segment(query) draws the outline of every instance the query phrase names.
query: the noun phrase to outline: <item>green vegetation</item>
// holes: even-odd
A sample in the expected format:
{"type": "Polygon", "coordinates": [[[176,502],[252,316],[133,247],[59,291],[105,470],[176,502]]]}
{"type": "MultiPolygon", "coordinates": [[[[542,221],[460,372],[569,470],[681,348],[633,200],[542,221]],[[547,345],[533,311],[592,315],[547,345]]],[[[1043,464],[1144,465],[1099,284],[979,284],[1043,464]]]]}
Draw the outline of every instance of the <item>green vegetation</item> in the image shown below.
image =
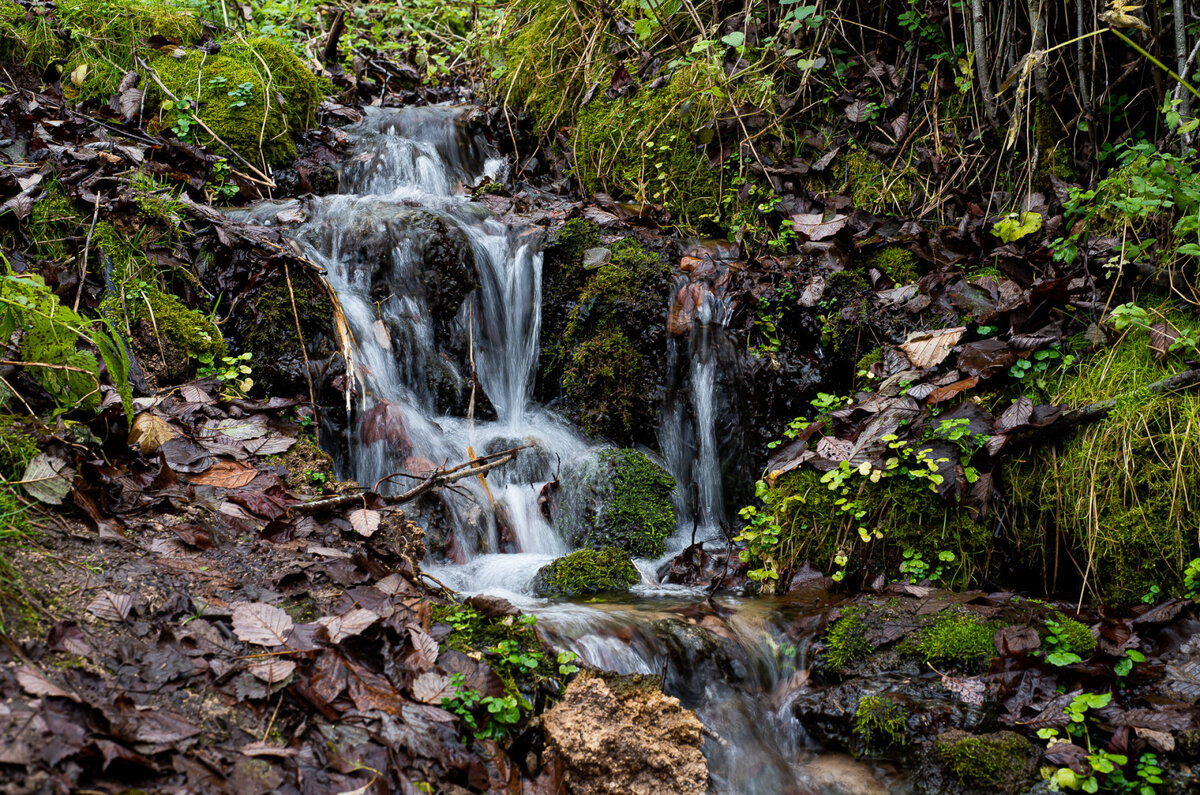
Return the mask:
{"type": "MultiPolygon", "coordinates": [[[[1151,394],[1144,387],[1171,376],[1178,368],[1170,358],[1158,362],[1143,336],[1131,332],[1111,348],[1096,353],[1062,377],[1059,392],[1063,405],[1077,407],[1116,397],[1116,405],[1104,420],[1084,427],[1059,444],[1040,447],[1009,470],[1010,491],[1016,501],[1015,527],[1022,529],[1023,545],[1034,549],[1062,538],[1081,582],[1096,596],[1111,602],[1135,603],[1154,585],[1171,594],[1182,594],[1185,565],[1199,554],[1200,515],[1192,501],[1200,488],[1200,393],[1151,394]]],[[[1185,317],[1168,311],[1165,319],[1186,326],[1185,317]]],[[[1052,580],[1047,584],[1052,591],[1058,584],[1052,580]]]]}
{"type": "Polygon", "coordinates": [[[1097,640],[1088,627],[1056,610],[1051,617],[1045,619],[1046,633],[1042,635],[1042,643],[1046,653],[1046,660],[1054,665],[1065,665],[1074,663],[1090,657],[1096,652],[1097,640]]]}
{"type": "Polygon", "coordinates": [[[907,709],[886,694],[862,696],[855,711],[852,730],[864,753],[905,745],[908,739],[905,734],[906,725],[909,714],[907,709]]]}
{"type": "Polygon", "coordinates": [[[554,519],[556,527],[574,546],[598,549],[615,546],[632,556],[653,558],[663,554],[665,540],[676,528],[675,510],[671,498],[675,488],[675,479],[641,452],[628,449],[606,449],[590,460],[577,465],[564,476],[564,502],[554,519]]]}
{"type": "Polygon", "coordinates": [[[11,0],[0,0],[0,17],[13,21],[0,32],[0,52],[42,70],[61,63],[64,93],[69,100],[107,102],[117,91],[121,80],[130,69],[144,73],[147,116],[160,112],[159,128],[170,130],[183,140],[211,145],[219,154],[232,154],[215,140],[213,133],[244,159],[264,170],[296,156],[295,137],[314,123],[316,108],[331,87],[313,74],[286,44],[268,37],[247,39],[238,33],[221,40],[220,52],[213,53],[191,48],[205,37],[201,18],[186,10],[135,0],[63,0],[48,14],[27,14],[11,0]],[[178,46],[157,50],[144,47],[143,41],[157,36],[178,46]]]}
{"type": "Polygon", "coordinates": [[[542,596],[565,596],[569,597],[590,596],[599,593],[628,590],[629,586],[638,583],[641,578],[628,553],[616,547],[606,547],[599,549],[586,549],[578,550],[556,560],[539,570],[534,581],[534,592],[542,596]]]}
{"type": "Polygon", "coordinates": [[[843,609],[841,615],[830,627],[824,637],[825,651],[822,655],[826,665],[833,671],[839,671],[850,663],[868,656],[875,649],[866,638],[867,624],[863,616],[863,607],[852,606],[843,609]]]}
{"type": "Polygon", "coordinates": [[[877,249],[861,260],[864,268],[877,268],[898,285],[906,285],[917,281],[922,274],[920,260],[909,250],[901,246],[891,245],[877,249]]]}
{"type": "Polygon", "coordinates": [[[948,611],[943,611],[928,625],[921,630],[917,646],[919,654],[925,661],[936,664],[950,664],[973,669],[997,654],[993,639],[998,626],[992,622],[980,621],[976,616],[948,611]]]}
{"type": "Polygon", "coordinates": [[[1033,766],[1031,744],[1023,736],[1007,731],[978,736],[955,730],[938,735],[934,743],[938,758],[961,785],[995,792],[1014,792],[1028,778],[1033,766]]]}
{"type": "Polygon", "coordinates": [[[661,338],[665,296],[669,271],[661,256],[647,249],[634,238],[624,238],[608,247],[608,261],[593,270],[583,267],[583,252],[598,245],[597,227],[583,220],[572,220],[560,232],[549,253],[552,263],[548,276],[546,343],[547,375],[560,380],[568,408],[586,432],[627,443],[638,429],[649,426],[657,409],[654,384],[659,380],[662,355],[654,341],[661,338]]]}

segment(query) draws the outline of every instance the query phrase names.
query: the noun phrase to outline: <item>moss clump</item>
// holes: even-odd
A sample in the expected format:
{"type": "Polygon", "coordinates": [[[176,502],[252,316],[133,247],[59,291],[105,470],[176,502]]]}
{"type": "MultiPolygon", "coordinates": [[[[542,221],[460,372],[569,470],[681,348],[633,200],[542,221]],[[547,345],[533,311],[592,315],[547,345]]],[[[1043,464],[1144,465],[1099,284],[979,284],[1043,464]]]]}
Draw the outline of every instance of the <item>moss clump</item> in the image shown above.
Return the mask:
{"type": "Polygon", "coordinates": [[[939,734],[934,743],[938,758],[954,778],[962,785],[992,792],[1012,792],[1023,791],[1021,785],[1029,778],[1034,758],[1029,741],[1016,733],[1005,731],[984,735],[971,735],[957,729],[939,734]]]}
{"type": "Polygon", "coordinates": [[[110,373],[113,384],[121,391],[129,407],[128,362],[111,338],[94,322],[85,319],[61,303],[38,275],[18,275],[9,273],[0,288],[0,337],[11,338],[15,332],[21,332],[20,359],[32,364],[25,370],[52,397],[62,412],[73,408],[94,409],[100,404],[100,360],[89,348],[89,342],[99,353],[110,373]]]}
{"type": "Polygon", "coordinates": [[[886,275],[897,285],[906,285],[917,281],[921,275],[920,260],[909,250],[901,246],[884,246],[864,257],[863,264],[866,268],[876,268],[886,275]]]}
{"type": "Polygon", "coordinates": [[[917,176],[911,168],[894,169],[871,156],[868,152],[855,148],[834,159],[829,173],[843,179],[837,190],[849,193],[856,208],[870,212],[903,211],[908,209],[914,197],[911,181],[917,176]]]}
{"type": "MultiPolygon", "coordinates": [[[[569,130],[576,175],[587,192],[603,191],[636,201],[664,205],[675,223],[691,231],[705,225],[732,231],[762,198],[767,183],[741,167],[728,174],[710,166],[706,146],[712,138],[711,123],[730,116],[736,108],[774,106],[776,87],[770,75],[760,72],[731,81],[717,58],[698,57],[674,70],[666,86],[644,87],[615,98],[588,88],[610,84],[621,62],[614,55],[622,41],[599,8],[542,0],[521,0],[511,5],[507,23],[490,55],[496,69],[497,95],[530,111],[538,132],[550,139],[559,128],[569,130]]],[[[637,72],[637,63],[627,63],[629,73],[637,72]]]]}
{"type": "MultiPolygon", "coordinates": [[[[244,43],[227,43],[215,56],[196,50],[188,51],[181,57],[160,53],[150,62],[164,84],[178,100],[190,100],[188,112],[193,112],[222,140],[243,157],[261,167],[278,165],[296,156],[295,137],[314,122],[317,106],[329,89],[325,82],[311,73],[287,46],[271,39],[257,38],[244,43]]],[[[164,127],[179,129],[182,116],[178,105],[156,89],[153,98],[163,105],[162,123],[164,127]]],[[[221,150],[215,138],[197,125],[188,129],[199,143],[221,150]]]]}
{"type": "Polygon", "coordinates": [[[939,552],[954,552],[954,559],[941,564],[941,582],[954,587],[969,587],[984,574],[983,566],[996,541],[987,525],[973,518],[965,508],[946,505],[923,483],[901,476],[883,478],[874,483],[867,481],[855,485],[853,497],[857,510],[863,511],[862,518],[854,522],[842,508],[843,493],[830,490],[818,470],[799,468],[781,476],[760,493],[766,509],[782,530],[774,555],[778,570],[785,575],[807,559],[819,566],[832,567],[839,550],[849,558],[848,573],[871,566],[895,570],[900,565],[904,551],[912,548],[924,561],[939,562],[939,552]],[[863,542],[856,528],[861,524],[878,531],[880,536],[869,542],[863,542]]]}
{"type": "Polygon", "coordinates": [[[0,414],[0,478],[7,480],[20,480],[27,465],[41,450],[31,431],[28,418],[7,414],[0,414]]]}
{"type": "Polygon", "coordinates": [[[300,274],[291,273],[291,292],[286,280],[280,278],[254,291],[242,301],[243,310],[227,320],[225,326],[227,333],[240,352],[253,353],[254,379],[269,390],[306,389],[303,344],[310,355],[336,337],[333,321],[334,312],[327,290],[300,274]],[[297,335],[297,315],[303,339],[297,335]]]}
{"type": "Polygon", "coordinates": [[[600,549],[611,546],[620,548],[632,556],[653,558],[663,554],[665,539],[674,532],[676,524],[675,508],[671,499],[676,485],[673,477],[641,452],[629,449],[608,449],[572,468],[563,479],[563,499],[554,524],[573,546],[600,549]]]}
{"type": "Polygon", "coordinates": [[[1051,618],[1047,620],[1047,627],[1057,639],[1059,648],[1077,655],[1083,659],[1087,659],[1095,653],[1097,646],[1097,640],[1088,627],[1080,622],[1065,615],[1059,611],[1055,610],[1051,618]]]}
{"type": "Polygon", "coordinates": [[[918,641],[918,652],[925,661],[937,664],[952,664],[972,669],[997,654],[993,639],[998,626],[991,622],[982,622],[972,615],[944,611],[937,616],[933,623],[923,628],[918,641]]]}
{"type": "Polygon", "coordinates": [[[64,97],[71,100],[94,100],[105,102],[116,92],[122,78],[129,70],[137,68],[136,55],[146,50],[145,40],[160,37],[183,46],[197,44],[203,36],[202,21],[188,11],[145,0],[59,0],[47,14],[29,14],[13,0],[0,0],[0,53],[3,57],[16,58],[41,70],[61,61],[64,97]]]}
{"type": "Polygon", "coordinates": [[[201,362],[217,361],[229,352],[218,328],[210,318],[195,310],[188,308],[175,296],[151,290],[141,296],[127,297],[128,317],[131,323],[150,322],[163,342],[188,357],[201,362]]]}
{"type": "Polygon", "coordinates": [[[503,684],[505,694],[533,699],[539,683],[554,676],[557,672],[552,658],[544,654],[541,641],[536,629],[536,616],[529,615],[489,618],[468,605],[432,605],[431,621],[449,624],[451,633],[441,641],[441,647],[455,650],[477,659],[483,658],[503,684]]]}
{"type": "Polygon", "coordinates": [[[539,570],[534,580],[534,592],[541,596],[563,596],[576,597],[616,591],[626,591],[630,586],[640,581],[640,575],[625,550],[613,547],[605,547],[601,549],[588,549],[578,550],[556,560],[539,570]]]}
{"type": "Polygon", "coordinates": [[[864,658],[873,652],[874,648],[866,638],[867,624],[863,617],[862,607],[850,607],[844,609],[840,618],[831,625],[824,637],[825,650],[823,657],[827,667],[838,672],[851,662],[864,658]]]}
{"type": "MultiPolygon", "coordinates": [[[[1021,547],[1036,550],[1041,561],[1066,553],[1073,561],[1067,568],[1059,564],[1056,570],[1086,573],[1086,587],[1096,597],[1110,603],[1135,603],[1155,584],[1165,593],[1182,594],[1185,565],[1200,554],[1200,515],[1194,499],[1200,492],[1200,394],[1190,391],[1154,395],[1145,390],[1145,386],[1168,377],[1180,368],[1171,357],[1162,362],[1155,360],[1144,336],[1128,335],[1113,348],[1096,353],[1070,370],[1062,382],[1057,401],[1071,408],[1117,397],[1116,405],[1105,420],[1084,427],[1058,444],[1042,446],[1006,472],[1016,511],[1013,526],[1022,529],[1021,547]],[[1044,548],[1058,539],[1064,544],[1058,551],[1044,548]]],[[[1077,589],[1078,584],[1046,578],[1046,590],[1077,589]]],[[[1168,311],[1166,320],[1185,325],[1190,321],[1168,311]]]]}
{"type": "Polygon", "coordinates": [[[873,750],[881,750],[905,745],[907,740],[904,732],[909,714],[906,708],[885,694],[862,696],[855,711],[852,731],[863,753],[869,753],[873,750]]]}
{"type": "Polygon", "coordinates": [[[657,408],[663,357],[661,344],[669,271],[662,257],[632,238],[621,239],[609,247],[609,261],[595,269],[583,268],[582,253],[599,241],[594,225],[570,222],[560,233],[548,256],[551,262],[546,285],[546,380],[559,381],[569,410],[586,432],[629,444],[639,428],[650,427],[657,408]]]}

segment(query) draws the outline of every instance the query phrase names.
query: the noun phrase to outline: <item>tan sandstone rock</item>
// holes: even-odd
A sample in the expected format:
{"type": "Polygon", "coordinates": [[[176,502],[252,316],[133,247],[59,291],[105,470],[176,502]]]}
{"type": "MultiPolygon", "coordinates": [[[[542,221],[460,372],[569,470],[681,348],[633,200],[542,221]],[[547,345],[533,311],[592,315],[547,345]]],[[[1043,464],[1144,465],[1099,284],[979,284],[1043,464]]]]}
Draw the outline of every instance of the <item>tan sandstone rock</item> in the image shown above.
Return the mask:
{"type": "Polygon", "coordinates": [[[657,679],[650,677],[606,677],[584,672],[569,685],[562,701],[542,717],[549,755],[555,757],[568,795],[658,795],[669,792],[675,795],[703,795],[707,790],[708,766],[700,750],[703,726],[692,711],[681,708],[678,699],[662,694],[657,679]]]}

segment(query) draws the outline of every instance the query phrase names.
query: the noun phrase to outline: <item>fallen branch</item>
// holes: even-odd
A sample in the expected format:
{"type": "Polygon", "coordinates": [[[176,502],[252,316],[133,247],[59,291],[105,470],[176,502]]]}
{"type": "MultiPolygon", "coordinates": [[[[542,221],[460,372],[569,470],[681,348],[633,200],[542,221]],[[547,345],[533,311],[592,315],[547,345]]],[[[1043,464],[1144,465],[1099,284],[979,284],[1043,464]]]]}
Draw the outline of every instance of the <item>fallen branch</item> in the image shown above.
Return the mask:
{"type": "MultiPolygon", "coordinates": [[[[398,495],[380,495],[380,499],[389,504],[395,505],[410,501],[427,492],[467,478],[479,476],[514,460],[518,452],[529,445],[525,445],[501,452],[475,458],[450,468],[437,471],[412,488],[398,495]]],[[[337,496],[300,504],[292,507],[293,512],[304,515],[335,510],[361,503],[364,498],[362,492],[337,496]]],[[[376,487],[391,479],[402,475],[402,473],[395,473],[380,480],[376,487]]]]}

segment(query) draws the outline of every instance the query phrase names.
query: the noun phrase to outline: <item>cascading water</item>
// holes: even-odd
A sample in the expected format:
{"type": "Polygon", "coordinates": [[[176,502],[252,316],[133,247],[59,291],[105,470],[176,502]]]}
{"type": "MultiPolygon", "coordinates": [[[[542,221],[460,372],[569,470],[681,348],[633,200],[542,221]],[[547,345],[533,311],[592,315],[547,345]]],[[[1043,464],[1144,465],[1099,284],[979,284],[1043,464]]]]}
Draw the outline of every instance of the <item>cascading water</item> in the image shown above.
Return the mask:
{"type": "MultiPolygon", "coordinates": [[[[357,421],[349,439],[351,475],[368,486],[397,471],[415,476],[440,464],[529,444],[513,463],[489,473],[486,484],[470,479],[442,498],[456,537],[445,546],[449,560],[428,563],[425,568],[459,592],[497,594],[536,614],[549,640],[597,666],[623,673],[662,673],[666,689],[696,711],[714,735],[704,744],[718,791],[732,793],[804,791],[805,738],[787,704],[787,692],[805,653],[784,666],[779,663],[783,639],[770,603],[721,598],[715,601],[734,637],[722,639],[693,619],[696,609],[709,610],[703,591],[654,583],[654,562],[638,561],[646,582],[634,589],[633,601],[616,604],[550,602],[532,597],[531,582],[540,567],[570,550],[541,512],[537,497],[561,468],[596,448],[555,414],[530,402],[539,346],[541,261],[539,230],[502,224],[460,188],[486,176],[501,177],[504,163],[487,157],[484,142],[465,128],[470,109],[441,106],[406,110],[369,109],[365,122],[347,130],[357,150],[344,169],[341,195],[257,207],[246,212],[263,224],[287,219],[290,233],[312,260],[325,268],[356,344],[357,421]],[[455,291],[456,279],[469,289],[455,291]]],[[[682,484],[696,482],[698,522],[714,535],[723,516],[717,430],[717,343],[730,308],[709,295],[700,309],[689,340],[686,395],[665,408],[659,436],[667,464],[682,484]]],[[[681,521],[674,551],[687,544],[691,520],[681,521]]]]}

